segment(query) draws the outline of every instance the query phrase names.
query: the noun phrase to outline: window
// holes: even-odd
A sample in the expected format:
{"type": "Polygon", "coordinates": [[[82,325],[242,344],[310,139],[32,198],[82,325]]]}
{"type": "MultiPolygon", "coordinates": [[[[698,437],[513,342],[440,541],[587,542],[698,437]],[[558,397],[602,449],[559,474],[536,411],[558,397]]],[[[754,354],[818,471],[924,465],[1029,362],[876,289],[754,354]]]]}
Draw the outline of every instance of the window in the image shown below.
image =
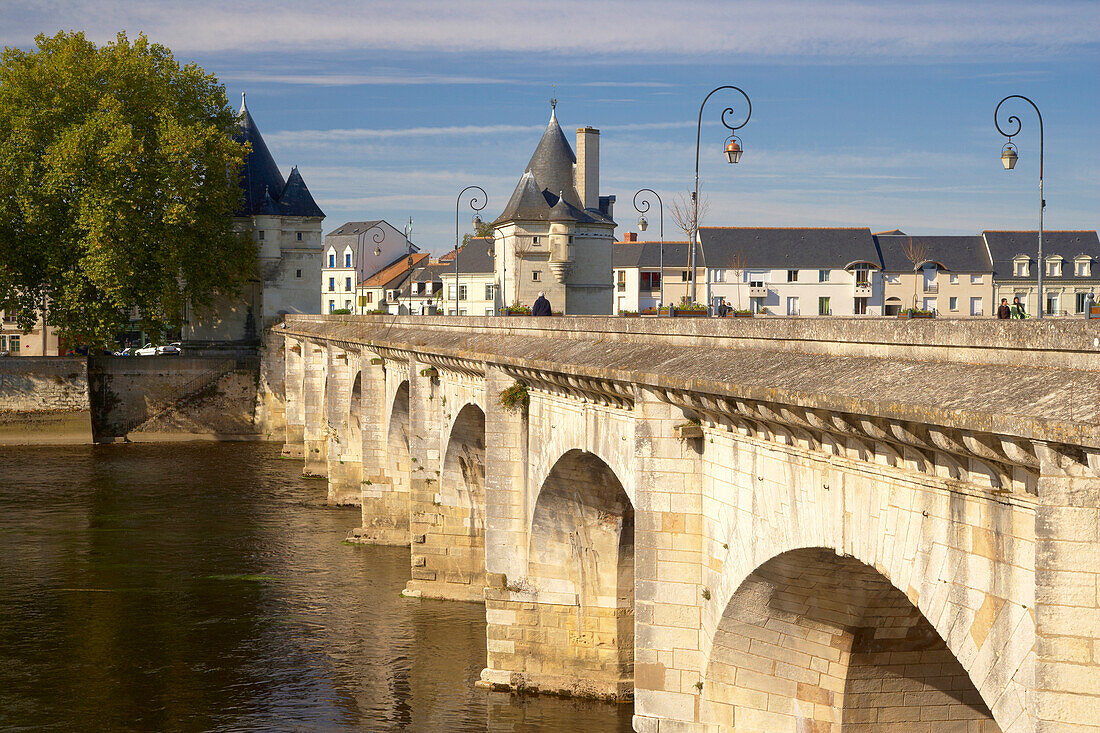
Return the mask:
{"type": "Polygon", "coordinates": [[[724,282],[725,270],[720,269],[716,269],[712,271],[712,282],[719,283],[724,282]]]}
{"type": "Polygon", "coordinates": [[[970,284],[982,284],[983,280],[983,275],[970,275],[970,284]]]}
{"type": "Polygon", "coordinates": [[[616,272],[616,290],[619,292],[624,292],[626,288],[626,272],[621,270],[616,272]]]}
{"type": "Polygon", "coordinates": [[[365,296],[366,303],[368,304],[372,303],[373,299],[373,292],[367,292],[365,296]]]}
{"type": "Polygon", "coordinates": [[[955,313],[958,309],[958,297],[953,296],[949,298],[949,310],[955,313]]]}
{"type": "Polygon", "coordinates": [[[797,282],[798,278],[798,270],[787,270],[787,282],[797,282]]]}
{"type": "Polygon", "coordinates": [[[761,288],[765,287],[764,281],[761,279],[759,280],[749,280],[749,288],[761,288]]]}
{"type": "Polygon", "coordinates": [[[567,243],[569,244],[573,244],[573,235],[568,235],[567,243]]]}
{"type": "Polygon", "coordinates": [[[329,311],[330,313],[335,310],[335,301],[330,299],[328,304],[329,306],[329,311]]]}
{"type": "Polygon", "coordinates": [[[302,276],[302,270],[297,268],[296,273],[296,278],[301,280],[302,276]]]}
{"type": "Polygon", "coordinates": [[[856,285],[869,285],[869,277],[870,269],[865,265],[857,265],[854,272],[856,285]]]}
{"type": "Polygon", "coordinates": [[[12,356],[20,355],[21,347],[21,340],[19,335],[11,335],[9,338],[9,350],[12,356]]]}
{"type": "Polygon", "coordinates": [[[345,291],[349,293],[352,289],[352,279],[350,276],[345,278],[345,291]]]}
{"type": "Polygon", "coordinates": [[[328,267],[330,268],[334,268],[335,266],[335,256],[334,252],[329,254],[328,263],[328,267]]]}
{"type": "Polygon", "coordinates": [[[1075,311],[1077,314],[1081,314],[1085,312],[1087,305],[1088,292],[1077,292],[1075,295],[1075,311]]]}
{"type": "Polygon", "coordinates": [[[823,316],[830,315],[830,297],[819,297],[819,315],[823,316]]]}
{"type": "Polygon", "coordinates": [[[344,304],[344,308],[350,311],[352,306],[352,301],[350,300],[345,300],[344,304]]]}
{"type": "Polygon", "coordinates": [[[265,233],[263,230],[259,230],[258,233],[258,240],[260,241],[264,241],[265,239],[265,233]]]}
{"type": "Polygon", "coordinates": [[[1088,277],[1091,275],[1090,260],[1082,258],[1076,262],[1076,275],[1079,277],[1088,277]]]}
{"type": "Polygon", "coordinates": [[[895,284],[900,283],[900,276],[896,274],[885,275],[885,279],[887,283],[895,284]]]}
{"type": "Polygon", "coordinates": [[[488,306],[485,310],[484,316],[493,316],[494,314],[494,309],[488,306]]]}
{"type": "Polygon", "coordinates": [[[1027,277],[1029,274],[1029,263],[1027,259],[1018,259],[1014,261],[1014,273],[1016,277],[1027,277]]]}
{"type": "Polygon", "coordinates": [[[538,236],[533,236],[532,239],[532,243],[537,246],[540,242],[540,237],[538,236]]]}
{"type": "Polygon", "coordinates": [[[681,273],[682,282],[688,282],[693,279],[692,274],[689,270],[682,270],[681,273]]]}
{"type": "Polygon", "coordinates": [[[1060,277],[1062,268],[1061,269],[1062,262],[1060,258],[1053,258],[1048,260],[1047,265],[1047,275],[1053,277],[1060,277]]]}
{"type": "MultiPolygon", "coordinates": [[[[492,284],[485,284],[485,300],[493,300],[495,292],[495,286],[492,284]]],[[[492,311],[490,308],[487,315],[492,315],[492,311]]]]}
{"type": "Polygon", "coordinates": [[[983,315],[983,299],[980,297],[972,297],[970,300],[970,316],[979,316],[983,315]]]}
{"type": "Polygon", "coordinates": [[[824,283],[830,281],[830,271],[823,269],[819,271],[819,282],[824,283]]]}
{"type": "Polygon", "coordinates": [[[297,233],[296,234],[296,240],[298,241],[302,241],[303,239],[303,233],[299,232],[297,233]]]}
{"type": "Polygon", "coordinates": [[[795,316],[799,315],[799,297],[788,297],[786,300],[787,307],[786,314],[790,316],[795,316]]]}
{"type": "Polygon", "coordinates": [[[532,281],[537,282],[541,281],[541,271],[536,270],[532,272],[532,281]]]}
{"type": "Polygon", "coordinates": [[[1045,313],[1048,315],[1058,315],[1059,311],[1059,298],[1058,294],[1048,294],[1046,301],[1046,309],[1045,313]]]}
{"type": "MultiPolygon", "coordinates": [[[[458,296],[459,300],[463,300],[467,299],[467,285],[460,285],[458,288],[458,296]]],[[[459,315],[465,315],[464,311],[459,315]]]]}
{"type": "Polygon", "coordinates": [[[641,275],[641,290],[649,290],[658,289],[660,286],[660,272],[643,272],[641,275]]]}
{"type": "Polygon", "coordinates": [[[335,280],[334,276],[329,278],[328,288],[329,292],[333,292],[335,289],[335,280]]]}
{"type": "Polygon", "coordinates": [[[344,267],[352,267],[352,256],[350,252],[345,254],[345,258],[344,267]]]}
{"type": "Polygon", "coordinates": [[[949,277],[949,282],[954,285],[959,283],[959,275],[955,274],[951,274],[949,277]]]}
{"type": "Polygon", "coordinates": [[[853,310],[854,314],[859,315],[867,315],[867,310],[868,298],[864,297],[859,297],[854,299],[853,310]]]}

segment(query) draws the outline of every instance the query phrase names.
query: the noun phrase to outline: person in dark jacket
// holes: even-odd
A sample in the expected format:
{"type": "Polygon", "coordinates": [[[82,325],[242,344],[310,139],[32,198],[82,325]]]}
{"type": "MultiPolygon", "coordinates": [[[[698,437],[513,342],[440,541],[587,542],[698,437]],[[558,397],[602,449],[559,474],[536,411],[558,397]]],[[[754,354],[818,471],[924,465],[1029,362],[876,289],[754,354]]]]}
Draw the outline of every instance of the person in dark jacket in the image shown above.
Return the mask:
{"type": "Polygon", "coordinates": [[[552,316],[552,311],[551,304],[545,296],[543,292],[540,292],[532,307],[532,316],[552,316]]]}
{"type": "Polygon", "coordinates": [[[1011,305],[1011,319],[1026,319],[1029,317],[1026,312],[1023,305],[1018,297],[1014,297],[1012,307],[1011,305]]]}
{"type": "Polygon", "coordinates": [[[1008,304],[1007,298],[1002,298],[1000,305],[997,311],[997,318],[1002,320],[1011,319],[1011,310],[1008,304]]]}

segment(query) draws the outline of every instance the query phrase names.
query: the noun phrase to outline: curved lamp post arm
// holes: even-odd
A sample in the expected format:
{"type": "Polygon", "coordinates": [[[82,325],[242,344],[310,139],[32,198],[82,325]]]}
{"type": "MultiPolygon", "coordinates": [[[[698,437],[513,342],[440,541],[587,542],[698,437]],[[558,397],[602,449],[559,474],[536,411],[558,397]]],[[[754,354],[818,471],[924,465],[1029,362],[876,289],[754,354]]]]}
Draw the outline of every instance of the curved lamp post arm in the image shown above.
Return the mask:
{"type": "MultiPolygon", "coordinates": [[[[722,124],[733,134],[739,129],[745,126],[751,117],[751,101],[746,92],[737,86],[729,85],[724,85],[715,88],[705,97],[699,109],[697,124],[697,140],[696,147],[694,187],[692,197],[693,210],[689,246],[689,266],[691,281],[692,302],[696,299],[696,276],[695,257],[696,241],[698,237],[698,207],[699,165],[701,130],[701,122],[704,108],[707,102],[716,92],[723,90],[732,90],[738,92],[744,97],[747,104],[747,113],[743,122],[732,126],[727,120],[727,115],[733,115],[736,111],[731,107],[726,107],[721,114],[722,124]]],[[[710,279],[708,266],[707,271],[707,307],[709,312],[710,302],[710,279]]]]}
{"type": "Polygon", "coordinates": [[[357,256],[354,279],[353,296],[357,305],[362,309],[363,306],[359,303],[359,282],[358,277],[361,266],[365,272],[362,256],[362,247],[366,235],[373,231],[372,239],[375,244],[379,245],[385,241],[385,232],[378,222],[362,233],[358,239],[356,255],[357,256]]]}
{"type": "Polygon", "coordinates": [[[664,241],[663,218],[663,201],[658,193],[648,188],[643,188],[636,192],[633,199],[634,209],[643,215],[651,209],[651,200],[642,194],[650,194],[657,199],[659,205],[660,219],[660,235],[659,252],[660,260],[659,303],[657,311],[659,317],[664,303],[664,264],[663,253],[664,241]]]}
{"type": "Polygon", "coordinates": [[[462,196],[468,191],[474,190],[480,193],[480,197],[476,194],[470,197],[469,205],[474,212],[479,212],[485,208],[487,204],[487,194],[484,189],[476,185],[470,185],[462,189],[456,198],[455,233],[455,301],[456,305],[455,310],[455,315],[459,315],[459,304],[460,300],[459,285],[459,264],[458,260],[459,240],[459,209],[462,196]]]}
{"type": "Polygon", "coordinates": [[[1039,148],[1040,152],[1039,167],[1039,182],[1040,206],[1038,240],[1037,285],[1038,306],[1036,315],[1038,319],[1042,319],[1044,310],[1043,294],[1043,284],[1045,264],[1043,257],[1043,232],[1045,201],[1043,190],[1044,164],[1044,132],[1042,116],[1038,107],[1031,99],[1022,95],[1010,95],[1003,98],[995,108],[994,117],[995,126],[999,133],[1008,138],[1010,144],[1012,136],[1018,135],[1022,128],[1021,120],[1015,115],[1010,115],[1007,119],[1007,126],[1010,131],[1003,130],[998,119],[1001,106],[1010,99],[1019,99],[1025,101],[1033,108],[1036,113],[1039,125],[1039,148]]]}

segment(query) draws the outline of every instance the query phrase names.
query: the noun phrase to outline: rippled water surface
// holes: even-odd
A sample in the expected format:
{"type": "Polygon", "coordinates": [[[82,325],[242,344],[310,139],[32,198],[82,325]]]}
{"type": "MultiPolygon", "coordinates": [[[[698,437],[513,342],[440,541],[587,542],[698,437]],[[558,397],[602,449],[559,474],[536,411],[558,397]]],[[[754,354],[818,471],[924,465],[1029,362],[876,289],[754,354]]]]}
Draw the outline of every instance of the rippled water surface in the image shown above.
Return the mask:
{"type": "Polygon", "coordinates": [[[473,687],[485,662],[485,625],[482,605],[399,598],[409,571],[408,549],[343,545],[341,539],[360,521],[357,510],[325,507],[323,482],[300,479],[300,462],[279,459],[271,444],[189,444],[0,449],[0,728],[7,730],[195,730],[630,731],[631,706],[487,692],[473,687]]]}

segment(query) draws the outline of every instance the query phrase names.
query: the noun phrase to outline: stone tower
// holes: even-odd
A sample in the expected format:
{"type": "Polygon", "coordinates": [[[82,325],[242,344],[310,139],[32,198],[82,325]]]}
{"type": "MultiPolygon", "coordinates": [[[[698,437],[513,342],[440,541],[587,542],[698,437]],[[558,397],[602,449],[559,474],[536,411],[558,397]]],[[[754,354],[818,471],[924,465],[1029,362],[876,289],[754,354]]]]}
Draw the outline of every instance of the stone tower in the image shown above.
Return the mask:
{"type": "Polygon", "coordinates": [[[581,160],[575,155],[556,118],[556,103],[554,99],[548,125],[504,210],[494,222],[496,283],[500,294],[497,305],[532,304],[540,291],[544,292],[555,312],[570,314],[610,314],[612,306],[612,250],[614,239],[613,196],[599,196],[599,131],[589,127],[577,129],[577,147],[581,160]]]}
{"type": "Polygon", "coordinates": [[[321,230],[325,215],[313,198],[296,166],[285,181],[246,105],[243,93],[236,142],[250,144],[251,148],[242,167],[240,183],[244,193],[240,210],[234,213],[234,227],[239,231],[251,231],[257,247],[257,275],[244,285],[236,297],[218,296],[210,309],[186,308],[183,329],[184,348],[192,352],[239,352],[254,349],[264,329],[288,313],[316,313],[322,251],[321,230]]]}

